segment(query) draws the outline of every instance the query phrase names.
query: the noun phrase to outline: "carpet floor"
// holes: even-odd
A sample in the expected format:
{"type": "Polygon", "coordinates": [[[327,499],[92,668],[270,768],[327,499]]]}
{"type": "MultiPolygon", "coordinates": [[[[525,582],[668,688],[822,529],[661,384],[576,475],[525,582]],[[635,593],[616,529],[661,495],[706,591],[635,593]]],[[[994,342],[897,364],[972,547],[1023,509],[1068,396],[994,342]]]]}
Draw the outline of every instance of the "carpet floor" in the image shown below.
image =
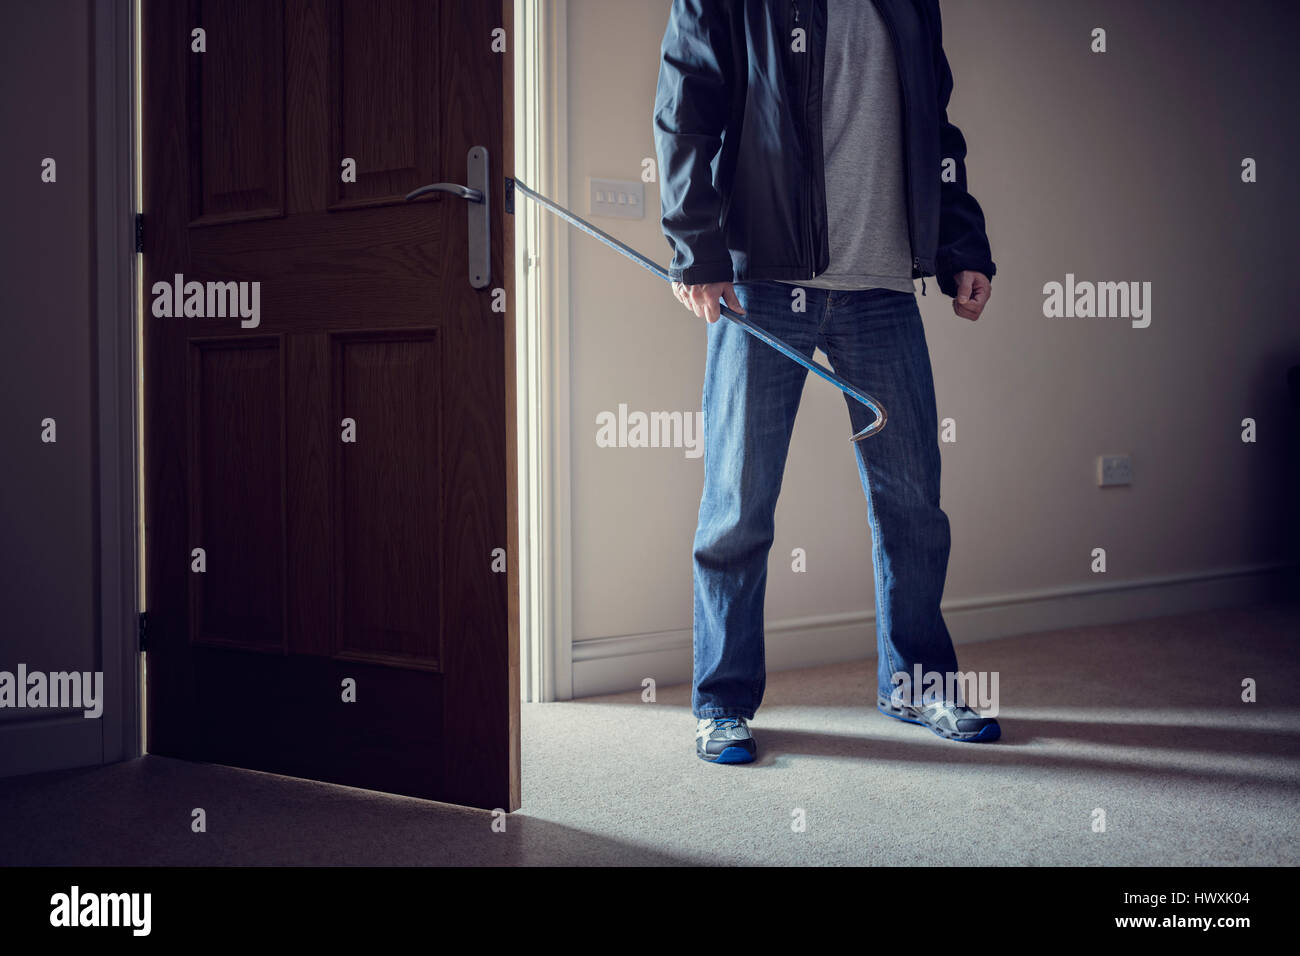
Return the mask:
{"type": "Polygon", "coordinates": [[[0,864],[109,865],[423,864],[552,865],[1295,865],[1300,859],[1300,606],[1270,605],[1012,637],[959,646],[962,670],[998,671],[1002,740],[993,744],[956,744],[874,710],[874,660],[769,675],[765,702],[752,726],[761,756],[749,766],[711,766],[695,758],[689,687],[659,688],[654,704],[635,693],[523,707],[523,807],[498,834],[486,812],[249,771],[151,756],[115,765],[0,780],[0,864]],[[193,807],[207,811],[207,833],[190,832],[193,807]],[[1242,681],[1256,681],[1258,702],[1242,702],[1242,681]]]}

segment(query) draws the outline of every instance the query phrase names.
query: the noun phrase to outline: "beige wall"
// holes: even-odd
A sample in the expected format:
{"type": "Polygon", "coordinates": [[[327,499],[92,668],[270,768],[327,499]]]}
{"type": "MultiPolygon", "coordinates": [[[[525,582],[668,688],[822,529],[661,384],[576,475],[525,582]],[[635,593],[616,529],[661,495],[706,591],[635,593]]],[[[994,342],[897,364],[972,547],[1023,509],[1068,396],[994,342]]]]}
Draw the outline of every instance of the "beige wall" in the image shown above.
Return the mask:
{"type": "MultiPolygon", "coordinates": [[[[0,166],[5,191],[3,243],[5,342],[0,369],[0,493],[0,669],[12,671],[18,662],[41,671],[97,669],[95,498],[92,311],[93,163],[91,107],[91,7],[89,1],[12,5],[0,36],[0,70],[5,88],[0,100],[0,127],[5,131],[0,166]],[[57,420],[57,444],[41,444],[39,423],[47,417],[57,420]],[[57,160],[57,183],[39,181],[43,157],[57,160]]],[[[0,709],[0,722],[49,719],[51,712],[0,709]]],[[[0,736],[0,757],[7,738],[0,736]]]]}
{"type": "MultiPolygon", "coordinates": [[[[998,274],[992,303],[978,324],[956,318],[932,281],[921,303],[935,372],[940,418],[956,418],[958,442],[943,445],[943,503],[954,528],[946,600],[958,602],[1267,564],[1283,558],[1284,369],[1300,360],[1300,333],[1292,286],[1296,246],[1282,232],[1296,205],[1295,71],[1286,44],[1298,25],[1295,9],[1281,3],[1167,3],[950,0],[944,3],[945,44],[957,83],[949,114],[968,136],[970,187],[986,211],[998,274]],[[1115,319],[1049,319],[1042,316],[1043,284],[1071,273],[1084,280],[1151,280],[1153,317],[1146,330],[1115,319]],[[1131,489],[1098,489],[1093,478],[1096,455],[1130,452],[1136,476],[1131,489]],[[1237,425],[1247,415],[1259,420],[1260,442],[1244,446],[1237,425]],[[1238,165],[1244,155],[1258,159],[1260,183],[1241,184],[1238,165]],[[1096,25],[1108,29],[1110,53],[1089,53],[1089,33],[1096,25]],[[1089,571],[1091,549],[1106,547],[1109,569],[1103,580],[1089,571]]],[[[675,634],[677,646],[692,624],[691,547],[703,464],[674,449],[598,449],[595,418],[602,409],[693,410],[699,407],[706,331],[654,278],[576,231],[571,234],[574,643],[624,635],[675,634]]],[[[873,605],[869,534],[842,398],[831,386],[809,378],[778,511],[767,601],[768,622],[869,611],[873,605]],[[792,574],[789,554],[797,546],[808,551],[808,573],[792,574]]],[[[651,113],[667,0],[568,0],[569,194],[585,214],[588,175],[634,179],[653,148],[651,113]]],[[[645,221],[598,220],[602,227],[665,263],[669,255],[657,223],[658,193],[649,185],[645,221]]],[[[968,629],[952,618],[956,640],[968,629]]]]}

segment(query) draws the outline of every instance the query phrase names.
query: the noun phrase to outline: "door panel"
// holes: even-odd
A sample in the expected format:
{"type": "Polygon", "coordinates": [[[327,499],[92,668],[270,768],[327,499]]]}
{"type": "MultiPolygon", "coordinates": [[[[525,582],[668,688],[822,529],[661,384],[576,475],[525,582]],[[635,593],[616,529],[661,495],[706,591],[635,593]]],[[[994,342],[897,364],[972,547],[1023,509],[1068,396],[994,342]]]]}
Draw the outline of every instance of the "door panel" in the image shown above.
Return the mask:
{"type": "Polygon", "coordinates": [[[511,293],[502,186],[509,169],[509,63],[491,48],[492,29],[507,28],[511,4],[421,0],[145,0],[143,14],[145,276],[146,558],[149,624],[149,751],[493,808],[519,804],[512,320],[490,309],[494,286],[511,293]],[[486,290],[468,286],[466,201],[443,193],[407,204],[403,194],[429,181],[465,182],[467,151],[485,145],[491,161],[492,281],[486,290]],[[174,288],[177,274],[200,287],[201,314],[171,318],[152,313],[156,282],[174,288]],[[252,304],[251,288],[210,284],[258,282],[256,324],[235,310],[252,304]],[[191,30],[206,30],[206,51],[191,51],[191,30]],[[497,548],[508,551],[508,572],[492,570],[497,548]],[[355,183],[340,177],[345,157],[356,161],[355,183]],[[355,681],[355,703],[342,700],[347,680],[355,681]]]}
{"type": "Polygon", "coordinates": [[[438,48],[426,39],[436,34],[436,6],[419,0],[375,5],[363,0],[342,0],[330,32],[330,51],[337,88],[331,117],[331,136],[339,155],[358,159],[357,183],[336,182],[331,209],[377,202],[399,202],[407,192],[429,181],[424,175],[432,165],[441,134],[438,123],[442,116],[438,96],[438,48]],[[386,64],[376,77],[374,63],[386,64]]]}
{"type": "Polygon", "coordinates": [[[255,338],[191,339],[189,343],[189,393],[185,399],[189,412],[189,537],[211,555],[241,555],[242,561],[215,561],[202,572],[188,574],[192,645],[242,647],[281,653],[285,650],[283,620],[284,550],[279,541],[267,546],[265,533],[283,527],[283,479],[281,383],[284,379],[279,338],[264,336],[255,338]]]}

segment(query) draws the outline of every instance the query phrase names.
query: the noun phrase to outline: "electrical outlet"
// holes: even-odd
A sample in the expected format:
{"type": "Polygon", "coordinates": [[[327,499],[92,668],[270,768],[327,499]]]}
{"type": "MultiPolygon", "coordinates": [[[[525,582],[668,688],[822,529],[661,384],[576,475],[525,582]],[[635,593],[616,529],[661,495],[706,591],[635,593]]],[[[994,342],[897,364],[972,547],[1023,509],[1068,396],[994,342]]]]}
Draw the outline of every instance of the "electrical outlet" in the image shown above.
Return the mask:
{"type": "Polygon", "coordinates": [[[1131,485],[1133,477],[1131,460],[1129,455],[1103,455],[1098,457],[1098,487],[1131,485]]]}
{"type": "Polygon", "coordinates": [[[644,219],[644,184],[639,181],[628,181],[608,179],[589,178],[589,210],[591,215],[630,219],[644,219]]]}

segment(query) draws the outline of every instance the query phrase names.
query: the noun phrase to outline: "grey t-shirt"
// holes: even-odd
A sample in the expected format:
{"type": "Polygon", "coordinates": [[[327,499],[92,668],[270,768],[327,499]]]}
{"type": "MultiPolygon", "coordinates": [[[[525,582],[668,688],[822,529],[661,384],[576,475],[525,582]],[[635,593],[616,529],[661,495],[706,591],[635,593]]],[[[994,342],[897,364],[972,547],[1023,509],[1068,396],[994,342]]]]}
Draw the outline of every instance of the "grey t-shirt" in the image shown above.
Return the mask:
{"type": "Polygon", "coordinates": [[[901,108],[896,60],[888,28],[871,0],[829,0],[822,114],[823,144],[830,258],[826,271],[817,277],[788,284],[833,289],[883,288],[914,292],[906,208],[901,108]]]}

